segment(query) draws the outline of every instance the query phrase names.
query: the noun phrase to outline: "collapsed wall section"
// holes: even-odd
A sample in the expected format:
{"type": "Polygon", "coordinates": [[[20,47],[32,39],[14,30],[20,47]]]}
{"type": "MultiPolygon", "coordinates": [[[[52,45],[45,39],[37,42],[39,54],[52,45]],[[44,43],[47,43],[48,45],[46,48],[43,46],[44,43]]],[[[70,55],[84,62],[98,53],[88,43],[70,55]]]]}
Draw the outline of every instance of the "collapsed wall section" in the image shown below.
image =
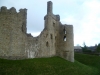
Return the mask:
{"type": "Polygon", "coordinates": [[[49,35],[49,31],[45,28],[44,29],[39,36],[35,37],[34,37],[30,34],[29,33],[27,38],[28,40],[27,48],[26,53],[27,51],[28,58],[37,58],[46,57],[50,57],[55,55],[55,50],[53,49],[54,45],[53,43],[52,45],[53,39],[52,41],[53,37],[53,35],[52,37],[50,33],[49,35]]]}
{"type": "Polygon", "coordinates": [[[30,34],[27,34],[27,46],[26,53],[28,58],[37,58],[39,54],[40,45],[39,40],[39,38],[38,37],[34,37],[30,34]]]}

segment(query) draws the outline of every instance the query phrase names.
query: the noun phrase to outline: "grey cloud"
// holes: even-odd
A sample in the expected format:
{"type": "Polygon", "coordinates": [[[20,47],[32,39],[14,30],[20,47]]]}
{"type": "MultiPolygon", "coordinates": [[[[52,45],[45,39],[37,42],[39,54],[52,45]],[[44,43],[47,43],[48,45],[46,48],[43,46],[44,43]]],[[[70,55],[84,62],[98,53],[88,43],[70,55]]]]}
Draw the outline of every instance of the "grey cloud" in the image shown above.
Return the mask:
{"type": "MultiPolygon", "coordinates": [[[[59,14],[61,19],[61,20],[66,19],[65,21],[67,22],[63,22],[61,23],[65,23],[69,24],[67,23],[74,25],[74,29],[75,37],[79,36],[77,37],[82,39],[78,42],[80,43],[80,42],[84,43],[82,42],[83,38],[84,37],[80,37],[85,33],[81,33],[86,29],[82,28],[86,25],[83,25],[83,24],[88,21],[86,21],[88,17],[87,17],[90,12],[87,11],[89,11],[86,7],[88,6],[84,7],[85,5],[84,6],[85,1],[91,1],[89,0],[51,0],[53,3],[53,8],[54,14],[59,14]],[[73,21],[69,21],[69,20],[72,15],[72,17],[73,21]]],[[[44,26],[44,15],[45,17],[47,10],[46,12],[47,8],[47,1],[49,0],[15,0],[17,1],[13,0],[0,0],[0,7],[3,6],[7,6],[8,8],[13,7],[14,7],[18,10],[17,11],[21,8],[26,8],[28,9],[27,14],[27,25],[28,33],[33,32],[41,32],[43,30],[44,26]]],[[[77,39],[76,42],[74,43],[78,44],[77,39]]],[[[90,0],[92,1],[94,0],[90,0]]],[[[97,37],[96,35],[95,37],[97,37]]],[[[74,38],[76,39],[78,38],[74,38]]],[[[93,38],[92,40],[94,40],[93,38]]]]}
{"type": "MultiPolygon", "coordinates": [[[[39,32],[43,30],[44,24],[44,17],[46,14],[46,8],[47,10],[46,6],[47,4],[45,2],[41,4],[41,2],[30,0],[31,1],[27,0],[16,0],[18,1],[10,0],[1,0],[2,2],[0,6],[0,7],[3,6],[7,6],[8,9],[12,7],[15,7],[17,11],[21,8],[25,8],[28,9],[27,12],[27,28],[28,30],[26,31],[31,32],[39,32]]],[[[43,0],[45,1],[47,0],[43,0]]]]}

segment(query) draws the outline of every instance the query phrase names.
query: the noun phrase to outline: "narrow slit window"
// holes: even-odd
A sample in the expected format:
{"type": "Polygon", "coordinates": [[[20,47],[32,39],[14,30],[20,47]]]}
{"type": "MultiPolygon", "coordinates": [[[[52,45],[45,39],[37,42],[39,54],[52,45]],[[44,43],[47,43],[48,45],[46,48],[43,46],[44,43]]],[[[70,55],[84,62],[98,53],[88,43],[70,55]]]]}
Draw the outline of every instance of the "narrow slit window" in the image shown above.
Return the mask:
{"type": "Polygon", "coordinates": [[[64,30],[64,34],[66,34],[66,30],[64,26],[63,32],[64,30]]]}
{"type": "Polygon", "coordinates": [[[53,27],[55,27],[55,23],[53,21],[53,27]]]}
{"type": "Polygon", "coordinates": [[[47,41],[46,44],[47,48],[49,45],[47,41]]]}
{"type": "Polygon", "coordinates": [[[66,35],[66,31],[65,29],[65,33],[66,35]]]}
{"type": "Polygon", "coordinates": [[[66,41],[66,36],[64,36],[63,41],[66,41]]]}
{"type": "Polygon", "coordinates": [[[53,37],[52,34],[50,35],[52,40],[53,37]]]}

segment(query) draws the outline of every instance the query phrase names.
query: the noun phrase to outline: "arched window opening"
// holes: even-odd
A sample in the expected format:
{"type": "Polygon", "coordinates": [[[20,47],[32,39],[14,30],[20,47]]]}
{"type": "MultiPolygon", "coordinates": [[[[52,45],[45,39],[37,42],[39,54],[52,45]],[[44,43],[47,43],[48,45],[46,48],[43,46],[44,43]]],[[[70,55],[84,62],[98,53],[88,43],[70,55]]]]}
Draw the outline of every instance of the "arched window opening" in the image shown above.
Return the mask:
{"type": "Polygon", "coordinates": [[[49,45],[47,41],[46,44],[47,48],[49,45]]]}
{"type": "Polygon", "coordinates": [[[63,41],[66,41],[66,36],[64,36],[63,41]]]}

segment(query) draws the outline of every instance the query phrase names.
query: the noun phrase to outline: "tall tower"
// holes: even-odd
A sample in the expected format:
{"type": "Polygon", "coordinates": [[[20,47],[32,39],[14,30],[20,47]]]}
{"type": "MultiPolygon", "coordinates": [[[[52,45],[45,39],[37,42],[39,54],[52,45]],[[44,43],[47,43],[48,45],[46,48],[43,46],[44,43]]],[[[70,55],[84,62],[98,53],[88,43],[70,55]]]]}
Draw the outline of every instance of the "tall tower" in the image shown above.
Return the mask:
{"type": "Polygon", "coordinates": [[[48,1],[47,4],[47,14],[52,13],[53,7],[53,3],[50,1],[48,1]]]}

